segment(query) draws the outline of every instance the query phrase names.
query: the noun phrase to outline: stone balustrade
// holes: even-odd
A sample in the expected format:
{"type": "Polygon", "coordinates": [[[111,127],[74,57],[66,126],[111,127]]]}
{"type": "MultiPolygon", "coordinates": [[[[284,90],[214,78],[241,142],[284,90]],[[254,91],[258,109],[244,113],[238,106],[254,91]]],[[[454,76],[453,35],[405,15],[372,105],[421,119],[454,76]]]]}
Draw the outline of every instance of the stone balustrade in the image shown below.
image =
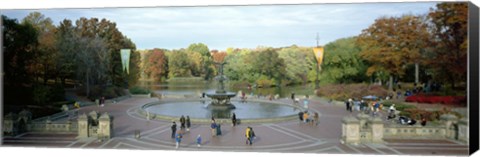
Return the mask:
{"type": "Polygon", "coordinates": [[[406,125],[387,123],[387,124],[381,119],[377,117],[373,117],[363,114],[358,114],[357,117],[348,116],[343,119],[342,124],[342,142],[350,144],[367,143],[382,143],[384,138],[407,139],[444,139],[459,140],[457,141],[468,143],[469,136],[468,127],[468,119],[464,118],[459,121],[457,117],[450,114],[442,115],[440,118],[440,124],[433,124],[425,126],[422,126],[418,124],[414,125],[406,125]]]}

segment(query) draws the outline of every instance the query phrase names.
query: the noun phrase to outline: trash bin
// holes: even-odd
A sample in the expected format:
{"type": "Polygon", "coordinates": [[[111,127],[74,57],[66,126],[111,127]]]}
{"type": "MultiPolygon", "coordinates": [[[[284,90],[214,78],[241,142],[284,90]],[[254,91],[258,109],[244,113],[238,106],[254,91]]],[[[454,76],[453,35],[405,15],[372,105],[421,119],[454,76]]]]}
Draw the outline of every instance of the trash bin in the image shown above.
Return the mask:
{"type": "Polygon", "coordinates": [[[218,124],[216,130],[217,135],[216,133],[217,137],[218,136],[222,134],[221,130],[221,126],[222,125],[218,124]]]}

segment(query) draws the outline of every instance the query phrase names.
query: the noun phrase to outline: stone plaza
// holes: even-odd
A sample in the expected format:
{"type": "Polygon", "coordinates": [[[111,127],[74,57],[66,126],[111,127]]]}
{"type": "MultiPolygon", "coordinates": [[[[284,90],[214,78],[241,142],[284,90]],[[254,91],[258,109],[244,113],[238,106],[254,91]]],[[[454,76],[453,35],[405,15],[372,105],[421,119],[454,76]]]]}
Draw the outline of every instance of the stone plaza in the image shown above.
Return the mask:
{"type": "MultiPolygon", "coordinates": [[[[350,112],[345,110],[343,103],[339,102],[331,102],[318,98],[311,98],[308,110],[320,114],[318,126],[306,124],[296,119],[277,122],[243,123],[233,127],[228,120],[220,121],[223,135],[212,137],[210,133],[210,125],[206,123],[192,123],[190,131],[185,134],[179,148],[175,150],[175,141],[171,137],[171,120],[148,119],[137,111],[144,105],[156,101],[171,101],[175,98],[129,97],[121,100],[108,102],[104,107],[96,105],[87,105],[75,110],[73,117],[67,113],[60,114],[57,118],[53,115],[43,119],[30,120],[21,116],[23,114],[6,116],[5,120],[14,119],[13,123],[19,123],[18,118],[24,121],[27,131],[19,132],[3,138],[3,146],[20,146],[66,148],[128,149],[151,150],[219,151],[242,152],[276,152],[299,153],[346,154],[376,154],[381,155],[385,154],[400,155],[412,154],[417,155],[468,155],[468,142],[456,133],[456,137],[447,134],[452,133],[443,125],[439,128],[426,126],[423,128],[419,125],[398,128],[398,135],[394,135],[392,127],[382,118],[368,118],[362,119],[358,111],[350,112]],[[249,126],[255,130],[256,137],[253,141],[253,145],[245,145],[245,129],[249,126]],[[373,127],[390,128],[389,133],[373,131],[361,126],[368,122],[373,127]],[[404,131],[413,135],[412,130],[424,135],[416,136],[399,136],[404,131]],[[201,135],[203,139],[201,148],[196,146],[196,139],[197,135],[201,135]],[[353,126],[358,130],[354,133],[347,129],[353,126]],[[376,139],[372,137],[381,137],[376,139]]],[[[291,103],[291,99],[282,98],[270,101],[286,103],[291,103]]],[[[455,120],[463,128],[466,121],[455,120]]],[[[19,126],[16,124],[11,127],[19,126]]]]}

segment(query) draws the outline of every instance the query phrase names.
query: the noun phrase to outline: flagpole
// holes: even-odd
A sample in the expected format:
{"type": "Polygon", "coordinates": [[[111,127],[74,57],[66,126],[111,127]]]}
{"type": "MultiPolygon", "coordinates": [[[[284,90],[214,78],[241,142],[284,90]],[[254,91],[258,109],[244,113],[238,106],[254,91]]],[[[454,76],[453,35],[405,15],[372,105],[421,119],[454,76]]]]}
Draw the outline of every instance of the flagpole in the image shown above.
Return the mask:
{"type": "MultiPolygon", "coordinates": [[[[315,85],[315,89],[318,89],[319,87],[319,75],[318,77],[319,73],[319,64],[317,60],[316,61],[316,76],[315,85]]],[[[316,41],[317,47],[318,48],[319,46],[319,35],[317,31],[316,41]]]]}

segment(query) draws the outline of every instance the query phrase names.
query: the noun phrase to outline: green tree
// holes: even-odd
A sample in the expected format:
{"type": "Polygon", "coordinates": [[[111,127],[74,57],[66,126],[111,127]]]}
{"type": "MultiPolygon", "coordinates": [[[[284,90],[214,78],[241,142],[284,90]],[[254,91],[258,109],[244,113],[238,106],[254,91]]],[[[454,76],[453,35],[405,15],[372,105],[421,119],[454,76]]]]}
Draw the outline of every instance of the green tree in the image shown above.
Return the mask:
{"type": "Polygon", "coordinates": [[[202,57],[201,68],[201,74],[205,75],[204,76],[204,79],[207,80],[211,79],[213,76],[212,60],[211,58],[210,51],[207,45],[206,45],[202,43],[196,43],[189,45],[189,46],[186,51],[188,53],[196,52],[200,53],[202,57]]]}
{"type": "Polygon", "coordinates": [[[4,93],[4,105],[23,105],[32,103],[32,93],[30,88],[28,88],[32,83],[32,78],[33,74],[27,68],[32,66],[34,62],[34,48],[37,47],[38,42],[38,32],[31,24],[27,23],[19,24],[16,19],[12,19],[2,15],[2,20],[3,52],[3,79],[4,91],[9,91],[4,93]],[[18,97],[22,97],[26,99],[18,99],[18,97]]]}
{"type": "Polygon", "coordinates": [[[314,56],[313,52],[311,48],[302,48],[295,45],[286,48],[282,48],[278,53],[280,58],[284,60],[286,68],[286,79],[290,81],[291,83],[295,84],[302,83],[306,83],[308,79],[307,76],[308,76],[308,72],[312,70],[315,65],[314,62],[314,56]]]}
{"type": "Polygon", "coordinates": [[[180,49],[182,50],[175,50],[168,55],[168,65],[169,71],[168,76],[169,78],[182,77],[189,77],[191,76],[191,72],[190,67],[188,56],[184,49],[180,49]]]}
{"type": "Polygon", "coordinates": [[[77,38],[75,32],[75,28],[70,20],[64,19],[58,26],[56,35],[57,41],[56,45],[58,52],[58,57],[56,61],[56,67],[58,74],[63,86],[65,86],[67,78],[71,79],[75,79],[75,74],[76,66],[75,62],[76,54],[78,47],[77,42],[76,44],[77,38]]]}
{"type": "Polygon", "coordinates": [[[324,59],[322,64],[321,79],[319,79],[323,82],[334,83],[345,83],[362,82],[368,79],[365,74],[368,67],[360,57],[359,54],[361,51],[360,47],[356,43],[356,37],[350,37],[348,38],[343,38],[332,42],[325,45],[325,50],[324,59]]]}
{"type": "Polygon", "coordinates": [[[253,60],[252,65],[254,70],[255,68],[256,72],[256,73],[267,76],[270,79],[274,79],[276,82],[276,86],[280,86],[281,84],[282,79],[285,79],[286,67],[283,59],[279,57],[279,56],[275,49],[271,48],[261,48],[256,50],[258,51],[253,53],[252,54],[253,60]]]}

